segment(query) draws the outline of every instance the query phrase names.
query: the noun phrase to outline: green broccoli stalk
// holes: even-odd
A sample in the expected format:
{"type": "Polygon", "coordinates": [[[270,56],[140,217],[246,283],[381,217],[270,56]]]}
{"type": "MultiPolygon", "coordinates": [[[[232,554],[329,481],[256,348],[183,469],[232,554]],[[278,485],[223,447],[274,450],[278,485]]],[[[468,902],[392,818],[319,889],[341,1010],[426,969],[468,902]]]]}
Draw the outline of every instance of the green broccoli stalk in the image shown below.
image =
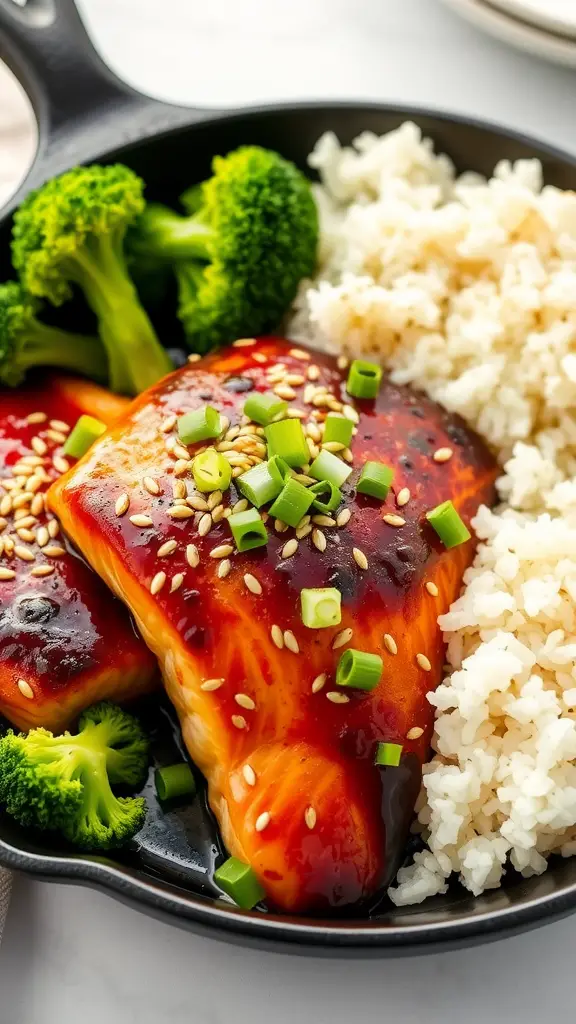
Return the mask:
{"type": "Polygon", "coordinates": [[[105,351],[97,338],[72,333],[41,323],[36,317],[37,302],[27,295],[17,282],[9,282],[0,285],[0,382],[10,386],[17,386],[22,382],[28,370],[38,366],[51,366],[81,374],[104,383],[107,379],[107,361],[105,351]]]}
{"type": "Polygon", "coordinates": [[[184,217],[158,204],[150,204],[137,221],[129,241],[133,253],[174,262],[179,288],[179,315],[191,348],[202,353],[242,335],[260,334],[277,327],[294,298],[300,281],[314,272],[318,235],[318,214],[309,181],[295,166],[276,153],[257,147],[243,147],[213,161],[213,177],[183,194],[182,201],[190,215],[184,217]]]}
{"type": "Polygon", "coordinates": [[[71,297],[73,284],[79,286],[98,319],[100,336],[107,353],[111,387],[117,391],[133,395],[147,388],[172,369],[168,355],[159,342],[127,270],[124,248],[126,230],[144,209],[143,181],[123,165],[103,166],[93,165],[73,169],[50,181],[27,197],[15,214],[12,246],[13,262],[27,291],[58,305],[71,297]]]}
{"type": "Polygon", "coordinates": [[[83,849],[104,850],[122,845],[131,839],[142,827],[146,814],[146,804],[143,798],[116,797],[110,784],[125,784],[135,788],[144,782],[149,756],[148,741],[138,721],[132,716],[112,704],[102,702],[88,709],[79,719],[79,733],[56,736],[42,728],[33,729],[26,735],[16,735],[10,730],[0,741],[0,802],[13,817],[24,826],[59,832],[71,843],[83,849]]]}

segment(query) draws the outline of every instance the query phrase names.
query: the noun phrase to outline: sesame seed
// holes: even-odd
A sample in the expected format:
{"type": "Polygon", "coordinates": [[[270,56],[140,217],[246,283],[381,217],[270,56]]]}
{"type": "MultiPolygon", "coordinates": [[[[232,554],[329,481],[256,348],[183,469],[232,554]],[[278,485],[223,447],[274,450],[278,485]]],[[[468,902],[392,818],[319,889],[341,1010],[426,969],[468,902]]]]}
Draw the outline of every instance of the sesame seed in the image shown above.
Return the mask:
{"type": "Polygon", "coordinates": [[[51,419],[49,426],[54,430],[66,434],[70,432],[70,425],[64,421],[56,419],[51,419]]]}
{"type": "Polygon", "coordinates": [[[191,463],[189,460],[179,459],[174,463],[173,470],[173,474],[177,477],[181,477],[186,474],[189,470],[191,463]]]}
{"type": "Polygon", "coordinates": [[[440,594],[437,586],[433,581],[428,581],[425,585],[427,591],[431,596],[436,597],[440,594]]]}
{"type": "Polygon", "coordinates": [[[212,518],[214,523],[220,522],[224,516],[226,511],[223,504],[220,504],[213,509],[211,515],[212,513],[212,518]]]}
{"type": "Polygon", "coordinates": [[[332,645],[332,649],[337,649],[342,646],[350,642],[353,634],[353,629],[348,627],[344,629],[337,633],[333,640],[332,645]]]}
{"type": "Polygon", "coordinates": [[[397,515],[393,514],[387,514],[383,516],[383,521],[389,525],[395,527],[400,527],[405,525],[406,521],[401,517],[397,515]]]}
{"type": "Polygon", "coordinates": [[[217,491],[212,492],[208,500],[208,509],[211,511],[217,507],[222,501],[223,495],[220,490],[215,490],[217,491]]]}
{"type": "Polygon", "coordinates": [[[307,372],[307,376],[308,380],[314,382],[318,380],[320,376],[320,371],[319,367],[313,364],[309,366],[307,372]]]}
{"type": "Polygon", "coordinates": [[[27,415],[27,423],[32,425],[33,424],[37,424],[45,422],[48,418],[46,413],[42,412],[35,412],[27,415]]]}
{"type": "Polygon", "coordinates": [[[308,829],[313,830],[316,824],[317,818],[316,811],[312,806],[308,806],[304,813],[304,820],[306,825],[308,829]]]}
{"type": "Polygon", "coordinates": [[[312,541],[314,545],[320,552],[325,552],[327,544],[326,538],[323,532],[319,529],[314,529],[312,532],[312,541]]]}
{"type": "Polygon", "coordinates": [[[321,441],[322,434],[317,424],[311,422],[307,424],[305,431],[310,438],[313,442],[318,443],[321,441]]]}
{"type": "Polygon", "coordinates": [[[305,419],[307,414],[306,411],[299,408],[294,407],[290,407],[287,412],[287,417],[292,418],[305,419]]]}
{"type": "Polygon", "coordinates": [[[416,654],[416,660],[420,668],[427,672],[431,670],[431,663],[427,657],[421,653],[416,654]]]}
{"type": "Polygon", "coordinates": [[[38,435],[32,438],[30,443],[33,450],[37,455],[42,456],[46,454],[47,450],[47,446],[45,442],[38,435]]]}
{"type": "Polygon", "coordinates": [[[4,538],[4,547],[6,554],[10,555],[13,554],[15,545],[14,541],[8,536],[4,538]]]}
{"type": "Polygon", "coordinates": [[[186,559],[188,563],[192,568],[196,568],[199,563],[199,554],[197,546],[193,544],[188,544],[186,550],[186,559]]]}
{"type": "Polygon", "coordinates": [[[364,570],[368,569],[368,560],[365,554],[359,548],[353,547],[353,556],[356,563],[360,569],[364,570]]]}
{"type": "Polygon", "coordinates": [[[149,515],[143,514],[136,514],[129,517],[130,522],[135,526],[144,528],[153,525],[153,521],[149,515]]]}
{"type": "Polygon", "coordinates": [[[145,490],[152,495],[160,495],[160,487],[157,481],[153,478],[149,476],[144,476],[142,483],[145,490]]]}
{"type": "Polygon", "coordinates": [[[29,466],[33,467],[37,467],[43,465],[46,460],[36,455],[27,454],[20,459],[20,464],[29,466]]]}
{"type": "Polygon", "coordinates": [[[256,344],[256,338],[242,338],[244,339],[239,339],[233,342],[233,347],[239,348],[250,347],[256,344]]]}
{"type": "Polygon", "coordinates": [[[290,401],[296,398],[296,393],[293,388],[285,384],[278,384],[274,389],[274,393],[279,397],[285,400],[290,401]]]}
{"type": "Polygon", "coordinates": [[[338,515],[336,519],[336,525],[339,527],[345,527],[350,520],[351,516],[351,510],[348,508],[344,508],[338,515]]]}
{"type": "Polygon", "coordinates": [[[54,571],[55,567],[52,565],[45,564],[34,567],[29,574],[34,577],[45,577],[51,575],[54,571]]]}
{"type": "Polygon", "coordinates": [[[290,538],[284,545],[281,552],[281,557],[285,559],[292,557],[296,552],[298,548],[298,542],[295,538],[290,538]]]}
{"type": "Polygon", "coordinates": [[[423,728],[419,727],[413,727],[406,733],[406,738],[410,740],[414,740],[420,738],[424,732],[423,728]]]}
{"type": "Polygon", "coordinates": [[[256,705],[253,699],[244,693],[238,693],[234,695],[234,699],[238,705],[248,710],[255,710],[256,705]]]}
{"type": "Polygon", "coordinates": [[[312,693],[316,693],[322,690],[326,683],[327,679],[327,673],[322,673],[316,677],[313,681],[311,688],[312,693]]]}
{"type": "Polygon", "coordinates": [[[189,364],[193,364],[199,362],[202,358],[200,354],[198,353],[191,353],[193,354],[189,355],[187,360],[189,364]]]}
{"type": "Polygon", "coordinates": [[[224,559],[219,562],[218,566],[217,573],[218,578],[223,579],[227,577],[231,570],[232,565],[230,559],[224,559]]]}
{"type": "MultiPolygon", "coordinates": [[[[124,493],[117,498],[115,505],[115,514],[118,516],[123,516],[128,509],[130,504],[130,500],[128,494],[124,493]]],[[[0,510],[1,512],[1,505],[0,510]]]]}
{"type": "Polygon", "coordinates": [[[337,360],[337,365],[338,369],[343,370],[347,368],[349,364],[349,360],[346,356],[340,355],[337,360]]]}
{"type": "Polygon", "coordinates": [[[212,527],[212,518],[209,513],[205,513],[201,518],[198,525],[198,532],[199,536],[203,537],[207,535],[210,531],[212,527]]]}
{"type": "Polygon", "coordinates": [[[203,498],[197,495],[192,495],[187,498],[187,503],[189,506],[197,511],[207,512],[209,509],[208,502],[203,498]]]}
{"type": "Polygon", "coordinates": [[[390,634],[386,633],[383,638],[385,647],[392,655],[396,655],[398,653],[398,649],[397,644],[393,637],[390,634]]]}
{"type": "Polygon", "coordinates": [[[218,689],[222,686],[224,682],[224,678],[214,678],[212,679],[206,680],[201,684],[200,689],[204,691],[209,692],[214,691],[218,689]]]}
{"type": "Polygon", "coordinates": [[[411,495],[410,491],[406,486],[399,491],[396,500],[398,507],[402,507],[408,503],[410,499],[411,495]]]}
{"type": "Polygon", "coordinates": [[[297,348],[291,348],[289,351],[289,355],[293,357],[302,361],[308,361],[311,359],[311,355],[307,352],[301,349],[297,348]]]}
{"type": "Polygon", "coordinates": [[[262,587],[258,579],[253,575],[248,573],[243,576],[245,584],[249,591],[256,595],[262,595],[262,587]]]}
{"type": "Polygon", "coordinates": [[[159,593],[165,584],[167,578],[165,572],[159,571],[153,578],[150,585],[150,591],[153,596],[159,593]]]}
{"type": "Polygon", "coordinates": [[[244,511],[248,509],[248,501],[245,499],[241,499],[237,502],[236,502],[232,508],[234,514],[244,511]]]}
{"type": "Polygon", "coordinates": [[[347,404],[344,404],[342,410],[343,415],[349,420],[355,424],[359,424],[359,415],[355,408],[347,404]]]}
{"type": "Polygon", "coordinates": [[[183,505],[174,505],[167,509],[167,515],[174,519],[182,520],[187,519],[194,515],[193,510],[187,506],[183,505]]]}
{"type": "Polygon", "coordinates": [[[298,654],[300,650],[298,643],[294,634],[291,630],[286,630],[283,635],[284,645],[293,653],[298,654]]]}
{"type": "Polygon", "coordinates": [[[173,481],[172,488],[172,494],[174,499],[185,499],[187,496],[187,489],[186,484],[182,479],[178,479],[173,481]]]}
{"type": "Polygon", "coordinates": [[[286,532],[288,528],[288,524],[284,523],[279,519],[274,519],[274,528],[278,533],[282,533],[286,532]]]}
{"type": "Polygon", "coordinates": [[[253,768],[249,764],[245,764],[242,769],[242,774],[245,781],[249,786],[254,786],[256,782],[256,775],[253,768]]]}
{"type": "Polygon", "coordinates": [[[170,593],[176,592],[182,585],[184,581],[184,574],[180,573],[176,573],[171,580],[170,593]]]}
{"type": "Polygon", "coordinates": [[[240,729],[244,729],[248,726],[246,720],[243,716],[237,715],[232,715],[231,718],[232,723],[236,728],[240,729]]]}
{"type": "Polygon", "coordinates": [[[165,557],[173,553],[176,549],[178,545],[176,540],[171,539],[167,541],[161,545],[157,552],[158,557],[165,557]]]}
{"type": "Polygon", "coordinates": [[[234,549],[232,544],[223,544],[217,546],[209,553],[211,558],[218,559],[227,557],[232,554],[234,549]]]}
{"type": "Polygon", "coordinates": [[[61,432],[53,429],[49,429],[45,432],[45,436],[56,444],[63,445],[66,441],[66,435],[61,433],[61,432]]]}
{"type": "Polygon", "coordinates": [[[45,547],[48,543],[49,539],[49,535],[48,530],[45,526],[41,526],[38,530],[36,536],[36,541],[39,547],[45,547]]]}
{"type": "Polygon", "coordinates": [[[23,541],[27,543],[34,543],[35,539],[35,534],[30,530],[26,528],[20,527],[16,531],[19,538],[23,541]]]}
{"type": "Polygon", "coordinates": [[[336,704],[343,704],[348,703],[350,699],[347,695],[334,691],[330,691],[326,693],[327,699],[336,704]]]}
{"type": "Polygon", "coordinates": [[[262,353],[253,353],[253,354],[252,358],[257,362],[262,364],[267,362],[267,357],[262,353]]]}
{"type": "Polygon", "coordinates": [[[346,448],[342,451],[341,456],[343,460],[349,463],[353,463],[353,454],[350,448],[346,448]]]}
{"type": "Polygon", "coordinates": [[[312,522],[319,526],[328,527],[332,527],[336,526],[336,521],[333,517],[323,514],[322,514],[312,516],[312,522]]]}
{"type": "Polygon", "coordinates": [[[171,432],[176,424],[177,420],[176,415],[170,415],[163,421],[160,427],[161,432],[166,433],[171,432]]]}
{"type": "Polygon", "coordinates": [[[314,443],[310,437],[306,437],[306,441],[309,453],[311,459],[315,459],[319,454],[319,450],[318,446],[314,443]]]}
{"type": "Polygon", "coordinates": [[[32,688],[27,681],[22,679],[18,679],[17,686],[20,692],[25,698],[30,699],[34,699],[34,693],[32,688]]]}
{"type": "Polygon", "coordinates": [[[178,443],[174,445],[172,452],[177,459],[184,460],[188,462],[190,457],[189,454],[188,449],[181,444],[178,443]]]}
{"type": "Polygon", "coordinates": [[[26,514],[16,520],[16,515],[14,520],[17,521],[20,529],[29,529],[37,523],[37,518],[34,516],[26,514]]]}
{"type": "Polygon", "coordinates": [[[347,446],[341,442],[333,441],[322,443],[322,449],[332,453],[338,453],[344,451],[347,446]]]}
{"type": "Polygon", "coordinates": [[[0,581],[6,581],[14,579],[16,574],[13,570],[2,567],[0,567],[0,581]]]}
{"type": "Polygon", "coordinates": [[[16,557],[24,561],[34,561],[35,555],[30,549],[25,547],[21,545],[15,545],[14,549],[14,553],[16,557]]]}
{"type": "Polygon", "coordinates": [[[436,463],[444,463],[448,461],[452,458],[453,454],[453,450],[448,447],[441,447],[434,452],[433,458],[436,463]]]}
{"type": "Polygon", "coordinates": [[[58,520],[53,519],[48,522],[48,531],[51,538],[54,539],[58,535],[60,530],[58,520]]]}
{"type": "Polygon", "coordinates": [[[277,648],[282,649],[284,646],[284,640],[283,633],[277,625],[273,625],[271,628],[271,636],[272,640],[277,647],[277,648]]]}
{"type": "Polygon", "coordinates": [[[261,832],[269,825],[271,818],[270,812],[265,811],[260,814],[257,818],[255,824],[255,829],[257,832],[261,832]]]}
{"type": "Polygon", "coordinates": [[[0,515],[5,516],[9,515],[12,510],[12,497],[8,494],[4,495],[0,501],[0,515]]]}

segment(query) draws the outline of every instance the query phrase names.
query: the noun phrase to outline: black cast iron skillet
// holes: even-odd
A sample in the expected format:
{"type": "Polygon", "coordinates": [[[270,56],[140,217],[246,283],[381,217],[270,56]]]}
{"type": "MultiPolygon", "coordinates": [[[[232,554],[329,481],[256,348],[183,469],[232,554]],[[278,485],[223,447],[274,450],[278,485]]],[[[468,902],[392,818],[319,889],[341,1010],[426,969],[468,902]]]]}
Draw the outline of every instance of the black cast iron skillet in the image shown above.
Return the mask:
{"type": "MultiPolygon", "coordinates": [[[[227,112],[192,109],[165,104],[141,95],[116,78],[93,49],[72,0],[30,0],[23,9],[12,0],[0,0],[0,56],[10,65],[30,96],[39,124],[38,150],[30,174],[0,220],[0,275],[9,275],[10,212],[27,190],[79,161],[123,159],[147,181],[150,195],[171,202],[186,186],[209,175],[211,157],[248,142],[276,149],[305,168],[306,157],[319,135],[330,128],[346,143],[361,131],[387,132],[411,117],[459,167],[489,174],[498,160],[537,157],[543,162],[547,182],[563,188],[576,188],[576,159],[533,140],[484,124],[434,112],[369,104],[309,104],[227,112]]],[[[511,877],[503,888],[474,899],[458,887],[418,907],[398,910],[387,904],[372,918],[299,919],[239,910],[219,898],[210,877],[215,858],[221,853],[213,821],[201,798],[189,808],[164,811],[157,807],[151,784],[147,792],[152,810],[139,847],[111,859],[74,855],[39,840],[0,817],[0,862],[39,877],[92,885],[148,911],[205,934],[269,948],[329,955],[340,953],[363,956],[427,951],[500,937],[565,915],[576,907],[576,860],[556,861],[543,877],[526,880],[511,877]]],[[[154,733],[155,759],[165,764],[177,757],[178,736],[167,711],[159,713],[157,704],[141,709],[154,733]]]]}

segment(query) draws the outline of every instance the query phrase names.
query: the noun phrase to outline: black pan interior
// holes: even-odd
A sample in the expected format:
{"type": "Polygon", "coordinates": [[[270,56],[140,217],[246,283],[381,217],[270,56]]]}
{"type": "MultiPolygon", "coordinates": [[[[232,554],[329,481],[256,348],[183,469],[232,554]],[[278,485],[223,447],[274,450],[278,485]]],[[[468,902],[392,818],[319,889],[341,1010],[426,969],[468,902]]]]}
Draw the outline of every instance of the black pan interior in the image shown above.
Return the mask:
{"type": "MultiPolygon", "coordinates": [[[[220,900],[211,880],[213,865],[220,852],[218,834],[202,793],[192,807],[163,810],[156,803],[151,783],[146,789],[152,810],[139,847],[123,852],[111,860],[74,856],[0,818],[0,859],[38,875],[97,885],[139,905],[199,929],[226,936],[243,935],[244,941],[289,946],[295,951],[401,952],[494,937],[566,913],[576,905],[576,860],[555,862],[544,876],[527,880],[511,875],[503,888],[474,899],[455,884],[444,897],[435,897],[419,907],[395,908],[387,901],[369,918],[355,916],[318,921],[243,912],[220,900]]],[[[377,107],[333,104],[268,109],[223,116],[103,155],[106,162],[121,158],[146,179],[149,197],[172,203],[186,187],[208,175],[212,156],[249,142],[276,149],[305,169],[307,155],[322,132],[332,130],[346,143],[363,131],[387,132],[411,117],[434,141],[437,149],[449,154],[458,169],[490,174],[498,160],[538,157],[543,163],[546,182],[564,188],[576,188],[576,163],[567,156],[524,138],[482,125],[430,113],[377,107]]],[[[156,699],[142,706],[142,713],[153,732],[156,763],[167,763],[180,756],[180,740],[169,709],[156,699]]],[[[0,275],[9,277],[9,216],[0,226],[0,275]]],[[[170,347],[179,341],[177,326],[160,311],[157,316],[164,341],[170,347]]]]}

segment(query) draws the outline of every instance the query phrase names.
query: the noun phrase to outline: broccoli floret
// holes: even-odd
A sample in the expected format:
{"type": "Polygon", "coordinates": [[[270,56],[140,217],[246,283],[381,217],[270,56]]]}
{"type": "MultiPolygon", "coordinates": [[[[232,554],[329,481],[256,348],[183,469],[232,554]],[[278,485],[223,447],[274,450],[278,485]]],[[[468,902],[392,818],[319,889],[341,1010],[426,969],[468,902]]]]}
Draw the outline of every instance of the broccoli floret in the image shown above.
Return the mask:
{"type": "Polygon", "coordinates": [[[159,204],[150,204],[136,223],[130,242],[134,252],[173,262],[179,285],[179,315],[191,348],[201,353],[239,336],[263,333],[276,327],[292,301],[302,278],[311,275],[315,267],[318,235],[318,216],[309,181],[295,166],[274,152],[251,145],[213,160],[213,177],[183,194],[182,201],[190,215],[184,217],[159,204]]]}
{"type": "Polygon", "coordinates": [[[111,386],[116,391],[133,394],[147,388],[172,369],[168,355],[159,342],[127,270],[124,249],[124,240],[127,229],[144,208],[143,181],[123,165],[103,166],[93,165],[73,169],[50,181],[27,197],[15,214],[12,246],[13,262],[27,291],[58,305],[71,297],[73,284],[79,286],[98,319],[100,336],[107,353],[111,386]]]}
{"type": "Polygon", "coordinates": [[[107,360],[103,347],[98,339],[65,331],[41,323],[36,317],[37,303],[32,297],[28,296],[17,282],[8,282],[0,286],[0,382],[10,386],[16,386],[21,383],[28,370],[38,366],[53,366],[82,374],[102,382],[107,381],[107,360]]]}
{"type": "Polygon", "coordinates": [[[147,739],[136,719],[112,704],[102,702],[89,709],[81,716],[78,733],[56,736],[41,727],[16,736],[11,730],[0,740],[0,802],[12,816],[24,826],[59,832],[71,843],[83,849],[104,850],[122,845],[132,838],[142,827],[146,814],[146,804],[143,798],[116,797],[110,784],[126,784],[133,788],[144,782],[149,754],[147,739]]]}

